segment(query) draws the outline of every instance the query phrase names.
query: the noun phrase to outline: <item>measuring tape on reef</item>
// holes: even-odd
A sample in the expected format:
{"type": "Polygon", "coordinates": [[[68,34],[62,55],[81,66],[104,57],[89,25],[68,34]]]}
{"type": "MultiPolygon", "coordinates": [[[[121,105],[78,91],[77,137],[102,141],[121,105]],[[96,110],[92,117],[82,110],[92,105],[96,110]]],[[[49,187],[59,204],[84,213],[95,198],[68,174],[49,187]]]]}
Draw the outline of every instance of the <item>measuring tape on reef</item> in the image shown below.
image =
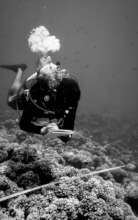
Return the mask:
{"type": "Polygon", "coordinates": [[[48,186],[48,184],[44,184],[44,185],[39,186],[29,189],[25,190],[21,192],[18,192],[8,196],[0,198],[0,202],[3,202],[7,200],[12,199],[21,195],[29,193],[35,191],[39,190],[48,186]]]}
{"type": "MultiPolygon", "coordinates": [[[[43,188],[47,188],[46,189],[53,187],[51,186],[54,186],[55,183],[58,183],[58,180],[49,184],[46,184],[39,186],[29,189],[25,190],[24,191],[15,193],[11,195],[0,198],[0,202],[3,202],[14,198],[24,194],[29,194],[27,193],[33,192],[39,190],[43,188]]],[[[135,168],[135,167],[130,164],[126,165],[124,165],[111,168],[109,168],[102,170],[92,172],[89,174],[85,174],[80,176],[80,178],[87,176],[91,176],[96,175],[98,174],[107,172],[117,170],[123,168],[127,168],[125,169],[131,170],[135,168]]]]}

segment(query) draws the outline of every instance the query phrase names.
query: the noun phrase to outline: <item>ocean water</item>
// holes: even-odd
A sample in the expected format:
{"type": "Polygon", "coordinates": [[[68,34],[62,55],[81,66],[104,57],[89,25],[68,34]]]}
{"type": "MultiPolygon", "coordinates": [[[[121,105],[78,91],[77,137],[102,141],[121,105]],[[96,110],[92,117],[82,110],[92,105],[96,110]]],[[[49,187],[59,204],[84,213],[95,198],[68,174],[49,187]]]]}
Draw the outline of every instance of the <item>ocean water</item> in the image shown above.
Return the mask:
{"type": "Polygon", "coordinates": [[[0,64],[11,64],[26,63],[28,67],[24,75],[24,79],[36,71],[36,63],[37,57],[29,49],[27,41],[30,32],[33,28],[43,25],[49,29],[50,33],[60,39],[61,47],[60,52],[50,53],[53,62],[60,61],[63,68],[77,76],[81,90],[81,97],[76,117],[75,129],[81,135],[73,137],[66,145],[58,138],[43,137],[39,135],[29,134],[21,130],[16,122],[17,112],[8,107],[6,101],[8,92],[16,73],[1,68],[0,92],[0,199],[16,192],[42,185],[47,183],[48,187],[39,192],[16,198],[5,203],[0,203],[0,219],[11,217],[21,219],[41,217],[45,214],[46,219],[67,219],[86,219],[92,216],[96,219],[119,219],[136,219],[138,203],[138,89],[137,85],[138,79],[138,66],[137,62],[138,52],[138,0],[131,1],[127,0],[116,1],[110,0],[84,0],[61,0],[57,1],[51,0],[31,0],[27,1],[21,0],[7,0],[0,2],[0,22],[1,26],[0,37],[0,64]],[[93,176],[93,172],[112,168],[124,165],[123,169],[118,169],[114,172],[107,172],[93,176]],[[134,168],[128,170],[128,164],[134,168]]]}
{"type": "MultiPolygon", "coordinates": [[[[92,113],[109,114],[117,116],[133,118],[137,119],[138,105],[137,90],[138,72],[137,60],[138,54],[138,16],[137,12],[138,6],[137,0],[130,1],[128,0],[117,1],[103,0],[105,1],[87,0],[85,3],[83,0],[67,1],[61,0],[57,2],[53,0],[42,1],[33,0],[25,1],[21,0],[19,5],[18,0],[6,0],[0,2],[0,22],[1,26],[0,41],[0,64],[8,64],[25,63],[29,66],[25,73],[25,78],[36,70],[36,56],[30,50],[28,46],[27,39],[31,30],[36,27],[42,25],[46,26],[52,35],[54,35],[60,39],[61,47],[60,51],[52,54],[50,54],[54,62],[60,61],[63,68],[76,75],[80,84],[82,94],[78,112],[85,113],[87,112],[92,113]]],[[[2,109],[7,109],[6,100],[7,92],[14,78],[14,74],[8,70],[1,69],[0,92],[0,101],[2,109]]]]}

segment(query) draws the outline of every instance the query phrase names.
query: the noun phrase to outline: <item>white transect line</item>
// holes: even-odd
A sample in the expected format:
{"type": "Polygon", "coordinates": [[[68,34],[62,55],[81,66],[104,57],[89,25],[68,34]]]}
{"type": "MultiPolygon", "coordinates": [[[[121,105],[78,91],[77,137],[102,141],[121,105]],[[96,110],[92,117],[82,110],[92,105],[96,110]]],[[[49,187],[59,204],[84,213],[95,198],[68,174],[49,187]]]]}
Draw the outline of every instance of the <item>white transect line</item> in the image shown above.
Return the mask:
{"type": "Polygon", "coordinates": [[[50,132],[50,133],[54,134],[58,134],[57,135],[59,134],[64,135],[71,135],[75,132],[74,131],[61,129],[57,130],[52,129],[50,132]]]}
{"type": "Polygon", "coordinates": [[[36,187],[26,190],[22,191],[23,192],[18,192],[11,195],[0,198],[0,202],[2,202],[16,197],[21,195],[26,194],[30,192],[32,192],[43,188],[47,186],[49,184],[44,184],[46,185],[43,185],[36,187]]]}
{"type": "MultiPolygon", "coordinates": [[[[124,165],[121,166],[113,167],[114,168],[109,168],[102,170],[98,170],[91,173],[93,175],[102,173],[110,171],[113,171],[119,169],[127,167],[124,165]]],[[[88,175],[89,175],[89,174],[88,173],[88,175]]]]}
{"type": "MultiPolygon", "coordinates": [[[[10,199],[17,197],[21,195],[26,194],[30,192],[32,192],[43,188],[48,187],[48,184],[45,184],[43,185],[29,189],[25,190],[24,191],[15,193],[11,195],[0,198],[0,202],[3,202],[10,199]]],[[[115,170],[120,169],[126,167],[125,165],[121,165],[123,166],[119,166],[115,167],[102,170],[96,171],[93,172],[89,174],[85,174],[79,177],[85,176],[84,177],[86,176],[93,175],[106,172],[115,170]]],[[[53,184],[57,183],[57,181],[55,182],[53,182],[53,184]]]]}

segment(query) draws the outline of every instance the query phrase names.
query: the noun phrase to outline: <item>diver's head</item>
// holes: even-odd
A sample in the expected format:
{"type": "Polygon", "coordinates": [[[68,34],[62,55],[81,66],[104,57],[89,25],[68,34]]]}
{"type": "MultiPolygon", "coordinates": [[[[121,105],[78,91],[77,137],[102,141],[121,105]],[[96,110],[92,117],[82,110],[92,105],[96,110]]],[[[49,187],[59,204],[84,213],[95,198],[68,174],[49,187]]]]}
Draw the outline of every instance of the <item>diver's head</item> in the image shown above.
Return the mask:
{"type": "Polygon", "coordinates": [[[37,73],[38,78],[47,78],[51,77],[49,78],[53,77],[54,73],[56,69],[56,65],[52,63],[52,60],[50,56],[41,56],[39,60],[39,63],[37,69],[37,71],[38,75],[37,73]]]}
{"type": "Polygon", "coordinates": [[[46,85],[48,84],[51,88],[56,86],[58,83],[56,77],[57,67],[58,66],[53,63],[52,62],[51,57],[43,57],[45,56],[41,57],[40,62],[39,69],[37,73],[37,79],[41,87],[42,84],[44,88],[45,83],[46,85]]]}
{"type": "Polygon", "coordinates": [[[56,68],[55,64],[51,63],[47,65],[46,65],[42,68],[40,70],[38,76],[38,78],[44,79],[55,80],[56,70],[56,68]]]}
{"type": "Polygon", "coordinates": [[[67,78],[67,70],[65,69],[61,69],[61,65],[60,62],[57,62],[55,65],[52,61],[52,60],[50,56],[46,57],[44,56],[40,58],[40,63],[38,72],[37,76],[38,80],[42,82],[42,80],[46,80],[50,86],[51,87],[56,87],[62,80],[66,75],[67,78]]]}
{"type": "Polygon", "coordinates": [[[45,66],[53,62],[52,61],[52,60],[50,56],[43,55],[43,56],[38,57],[37,68],[39,70],[45,66]]]}
{"type": "Polygon", "coordinates": [[[63,75],[63,71],[65,70],[61,69],[61,64],[58,60],[55,65],[54,62],[53,64],[51,57],[49,56],[45,57],[47,56],[42,56],[40,59],[38,71],[38,77],[40,78],[57,80],[61,80],[64,77],[62,77],[63,75]]]}

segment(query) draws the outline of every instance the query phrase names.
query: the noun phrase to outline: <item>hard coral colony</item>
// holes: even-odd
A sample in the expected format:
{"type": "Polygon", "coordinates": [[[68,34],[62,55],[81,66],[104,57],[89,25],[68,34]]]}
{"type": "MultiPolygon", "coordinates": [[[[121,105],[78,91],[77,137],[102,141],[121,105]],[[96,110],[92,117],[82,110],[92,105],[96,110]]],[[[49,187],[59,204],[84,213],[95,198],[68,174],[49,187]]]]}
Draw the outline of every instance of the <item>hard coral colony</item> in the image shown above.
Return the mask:
{"type": "MultiPolygon", "coordinates": [[[[44,138],[38,135],[28,135],[27,133],[19,131],[11,119],[9,127],[7,122],[1,124],[0,135],[0,198],[4,198],[9,195],[36,187],[45,184],[41,189],[28,193],[0,202],[0,219],[22,220],[25,219],[29,220],[33,219],[44,220],[97,220],[132,220],[137,219],[136,215],[137,191],[138,182],[136,176],[138,176],[136,172],[128,171],[123,168],[110,172],[97,173],[100,170],[122,165],[125,166],[129,161],[125,161],[120,158],[113,158],[108,145],[99,144],[87,136],[75,139],[65,144],[59,138],[44,138]],[[135,200],[135,205],[132,204],[133,197],[135,200]]],[[[115,147],[109,146],[113,149],[115,147]]]]}

